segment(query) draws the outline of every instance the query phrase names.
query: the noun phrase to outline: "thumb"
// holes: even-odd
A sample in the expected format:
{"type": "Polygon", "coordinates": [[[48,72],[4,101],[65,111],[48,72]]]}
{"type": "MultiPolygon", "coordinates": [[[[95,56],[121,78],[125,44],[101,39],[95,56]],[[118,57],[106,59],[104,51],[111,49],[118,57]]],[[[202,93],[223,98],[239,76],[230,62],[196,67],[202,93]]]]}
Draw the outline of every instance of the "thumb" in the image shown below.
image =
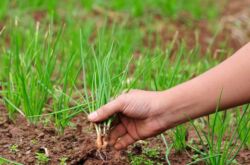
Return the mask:
{"type": "Polygon", "coordinates": [[[121,101],[121,100],[118,96],[118,98],[114,100],[103,106],[94,112],[92,112],[92,113],[88,115],[88,120],[92,122],[100,122],[108,118],[118,112],[121,112],[123,107],[121,101]]]}

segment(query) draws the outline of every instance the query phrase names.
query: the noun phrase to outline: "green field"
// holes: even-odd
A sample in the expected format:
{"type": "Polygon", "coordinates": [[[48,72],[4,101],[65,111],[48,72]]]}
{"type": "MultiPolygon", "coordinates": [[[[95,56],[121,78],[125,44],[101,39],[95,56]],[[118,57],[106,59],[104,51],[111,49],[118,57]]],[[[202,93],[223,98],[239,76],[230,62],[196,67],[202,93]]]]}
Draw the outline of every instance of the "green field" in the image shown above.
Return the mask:
{"type": "MultiPolygon", "coordinates": [[[[58,135],[63,137],[65,129],[75,126],[73,119],[79,116],[86,116],[123,92],[132,89],[157,90],[164,90],[186,81],[200,74],[219,63],[232,54],[236,49],[230,45],[230,34],[223,34],[223,29],[219,23],[224,11],[224,6],[228,1],[203,0],[157,0],[134,1],[130,0],[74,0],[70,1],[66,0],[0,0],[0,7],[0,99],[0,104],[5,106],[1,113],[7,112],[10,121],[15,122],[19,116],[23,116],[30,125],[52,125],[58,135]],[[225,39],[217,36],[223,35],[225,39]]],[[[190,153],[187,164],[196,164],[201,162],[211,165],[237,164],[238,160],[236,156],[243,150],[249,151],[250,143],[250,120],[249,106],[245,105],[234,111],[220,112],[182,125],[168,131],[157,138],[161,148],[150,145],[151,139],[138,143],[142,148],[142,154],[136,154],[130,149],[126,151],[128,164],[174,164],[171,159],[171,155],[190,153]],[[191,130],[195,138],[187,136],[191,130]]],[[[114,118],[110,118],[106,122],[96,124],[93,128],[89,122],[89,133],[100,138],[108,133],[114,118]]],[[[47,159],[46,155],[36,154],[36,164],[49,164],[53,157],[47,159]]],[[[7,156],[0,151],[0,156],[24,164],[28,163],[7,156]]],[[[0,159],[0,164],[10,164],[4,159],[0,159]]],[[[24,150],[11,152],[23,154],[24,150]]],[[[57,161],[66,164],[71,161],[57,161]]]]}

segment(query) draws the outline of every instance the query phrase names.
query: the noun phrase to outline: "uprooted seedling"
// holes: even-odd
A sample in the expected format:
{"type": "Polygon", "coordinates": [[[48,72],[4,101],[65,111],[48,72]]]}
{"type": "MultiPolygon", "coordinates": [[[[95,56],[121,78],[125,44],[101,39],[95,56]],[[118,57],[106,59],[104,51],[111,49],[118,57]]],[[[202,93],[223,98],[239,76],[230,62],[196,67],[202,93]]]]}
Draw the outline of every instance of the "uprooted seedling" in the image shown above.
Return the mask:
{"type": "MultiPolygon", "coordinates": [[[[129,89],[126,79],[128,71],[128,64],[129,62],[125,65],[118,66],[123,68],[117,68],[117,59],[110,58],[115,52],[113,44],[109,50],[104,54],[97,54],[103,51],[96,51],[92,48],[93,56],[92,56],[93,60],[89,61],[86,60],[86,57],[81,46],[81,56],[83,72],[84,84],[83,83],[84,89],[84,96],[86,101],[87,109],[86,113],[89,114],[95,111],[100,108],[104,105],[108,103],[111,99],[121,93],[125,88],[129,89]],[[90,68],[90,70],[86,70],[86,68],[90,68]],[[87,67],[85,66],[90,65],[87,67]]],[[[103,152],[107,148],[108,144],[108,134],[110,130],[111,124],[114,118],[115,117],[111,117],[100,123],[95,123],[94,126],[97,136],[96,142],[97,152],[103,152]]],[[[82,44],[82,39],[81,42],[82,44]]],[[[98,46],[101,47],[103,46],[98,46]]]]}

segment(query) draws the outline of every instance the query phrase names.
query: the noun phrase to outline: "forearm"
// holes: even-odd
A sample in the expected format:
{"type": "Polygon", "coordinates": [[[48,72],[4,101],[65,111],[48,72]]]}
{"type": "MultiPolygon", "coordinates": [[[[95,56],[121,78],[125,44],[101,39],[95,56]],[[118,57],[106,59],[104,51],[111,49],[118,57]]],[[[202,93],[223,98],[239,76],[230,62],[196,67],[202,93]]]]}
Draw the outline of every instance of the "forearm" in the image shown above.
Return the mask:
{"type": "Polygon", "coordinates": [[[197,118],[214,112],[220,99],[220,109],[225,109],[246,103],[250,102],[250,42],[231,57],[219,65],[203,74],[187,82],[173,88],[165,92],[166,97],[169,100],[167,104],[168,109],[166,116],[169,127],[172,127],[176,125],[187,121],[191,118],[197,118]]]}

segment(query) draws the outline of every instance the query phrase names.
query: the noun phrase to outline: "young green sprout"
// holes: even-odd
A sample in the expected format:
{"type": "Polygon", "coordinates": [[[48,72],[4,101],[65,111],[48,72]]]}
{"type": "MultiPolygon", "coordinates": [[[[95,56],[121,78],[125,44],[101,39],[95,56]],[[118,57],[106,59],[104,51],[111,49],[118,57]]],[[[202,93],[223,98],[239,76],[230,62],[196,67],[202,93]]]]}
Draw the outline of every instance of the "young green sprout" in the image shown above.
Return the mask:
{"type": "Polygon", "coordinates": [[[48,157],[49,156],[44,153],[41,153],[37,152],[35,158],[36,156],[36,159],[39,165],[40,164],[48,164],[48,163],[50,160],[50,158],[48,157]]]}

